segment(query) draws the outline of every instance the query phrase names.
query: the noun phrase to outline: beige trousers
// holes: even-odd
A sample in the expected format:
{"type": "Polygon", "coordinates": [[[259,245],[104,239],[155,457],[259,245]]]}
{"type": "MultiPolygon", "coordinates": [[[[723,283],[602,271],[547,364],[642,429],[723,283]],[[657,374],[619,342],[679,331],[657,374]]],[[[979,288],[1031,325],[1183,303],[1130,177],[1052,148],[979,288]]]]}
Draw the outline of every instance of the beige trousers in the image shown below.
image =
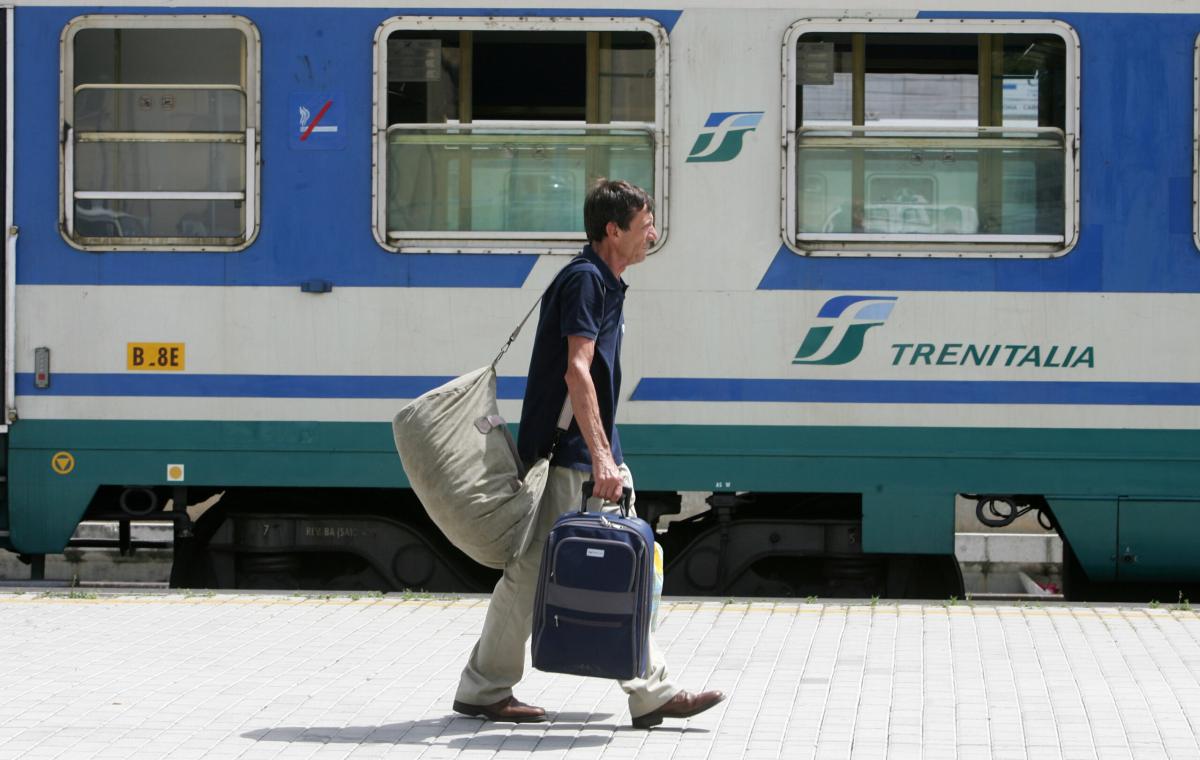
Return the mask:
{"type": "MultiPolygon", "coordinates": [[[[525,554],[509,563],[493,592],[481,635],[462,673],[455,699],[473,705],[490,705],[512,695],[512,687],[522,678],[525,669],[527,644],[532,632],[533,606],[544,543],[556,519],[561,515],[579,509],[583,483],[590,477],[585,472],[556,466],[551,467],[546,488],[539,507],[533,540],[525,554]]],[[[669,679],[665,661],[652,636],[649,642],[649,665],[646,677],[618,682],[629,697],[628,705],[632,718],[654,711],[674,696],[680,689],[669,679]]],[[[632,475],[623,463],[621,469],[627,484],[632,488],[632,475]]],[[[616,505],[608,505],[604,511],[618,510],[616,505]]],[[[589,509],[596,509],[597,501],[589,502],[589,509]]]]}

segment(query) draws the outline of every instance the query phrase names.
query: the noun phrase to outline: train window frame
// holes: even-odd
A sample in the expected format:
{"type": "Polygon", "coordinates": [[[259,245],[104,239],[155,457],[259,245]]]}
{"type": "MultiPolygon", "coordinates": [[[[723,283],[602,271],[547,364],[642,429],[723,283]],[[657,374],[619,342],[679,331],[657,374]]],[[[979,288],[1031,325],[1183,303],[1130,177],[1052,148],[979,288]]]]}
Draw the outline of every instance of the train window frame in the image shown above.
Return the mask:
{"type": "MultiPolygon", "coordinates": [[[[655,215],[660,235],[650,254],[660,251],[668,236],[668,188],[669,60],[668,33],[661,23],[649,17],[581,16],[512,17],[484,15],[443,16],[401,15],[387,19],[377,28],[374,40],[372,174],[372,232],[378,244],[390,253],[469,253],[508,254],[516,252],[575,254],[587,240],[582,228],[572,233],[520,231],[451,231],[441,230],[390,232],[387,228],[387,146],[389,129],[387,94],[388,38],[397,31],[446,32],[494,31],[503,32],[639,32],[649,34],[654,44],[654,123],[610,121],[599,126],[648,133],[652,141],[655,215]]],[[[404,124],[408,129],[485,127],[593,129],[598,125],[585,122],[517,121],[448,122],[441,124],[404,124]]]]}
{"type": "MultiPolygon", "coordinates": [[[[804,18],[793,23],[783,36],[782,117],[783,139],[781,167],[781,233],[785,246],[798,255],[820,257],[998,258],[1056,258],[1068,254],[1078,242],[1080,219],[1080,41],[1072,26],[1056,19],[1028,19],[804,18]],[[1047,242],[1042,235],[984,235],[973,233],[960,235],[889,233],[820,233],[799,235],[797,174],[798,124],[797,79],[797,43],[802,35],[817,32],[829,33],[900,34],[1042,34],[1058,36],[1064,42],[1065,130],[1055,130],[1063,143],[1064,162],[1063,203],[1064,223],[1062,239],[1047,242]]],[[[1017,132],[1034,131],[1026,128],[1012,128],[1017,132]]],[[[865,131],[862,127],[840,129],[865,131]]]]}
{"type": "Polygon", "coordinates": [[[60,35],[60,46],[59,229],[64,240],[75,249],[95,252],[188,251],[229,253],[244,250],[257,239],[261,223],[261,36],[255,24],[246,17],[230,14],[169,14],[155,15],[133,14],[91,14],[71,18],[60,35]],[[92,29],[184,30],[193,29],[230,29],[240,32],[245,39],[245,57],[241,62],[243,85],[219,89],[236,89],[243,95],[245,124],[241,132],[220,133],[221,139],[199,140],[199,134],[167,141],[152,139],[144,142],[232,143],[245,145],[243,190],[239,192],[191,191],[87,191],[89,198],[184,200],[200,199],[233,200],[243,202],[245,224],[241,234],[235,237],[167,237],[163,236],[87,237],[76,234],[74,226],[74,202],[79,196],[75,188],[75,147],[77,136],[74,131],[75,57],[75,37],[82,31],[92,29]]]}

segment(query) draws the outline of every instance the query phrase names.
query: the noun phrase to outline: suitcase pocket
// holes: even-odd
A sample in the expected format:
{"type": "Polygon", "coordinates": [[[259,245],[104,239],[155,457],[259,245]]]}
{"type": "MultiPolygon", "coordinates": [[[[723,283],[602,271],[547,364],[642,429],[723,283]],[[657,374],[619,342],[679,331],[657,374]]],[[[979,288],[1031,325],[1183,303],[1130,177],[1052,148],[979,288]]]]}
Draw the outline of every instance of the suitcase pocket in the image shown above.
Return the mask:
{"type": "Polygon", "coordinates": [[[630,618],[618,619],[589,618],[560,612],[547,614],[544,630],[534,643],[534,666],[546,671],[593,677],[628,679],[638,675],[633,622],[630,618]]]}
{"type": "Polygon", "coordinates": [[[556,547],[551,566],[551,579],[560,585],[605,592],[629,592],[633,590],[637,560],[636,555],[629,545],[618,541],[590,538],[572,538],[563,539],[556,547]]]}

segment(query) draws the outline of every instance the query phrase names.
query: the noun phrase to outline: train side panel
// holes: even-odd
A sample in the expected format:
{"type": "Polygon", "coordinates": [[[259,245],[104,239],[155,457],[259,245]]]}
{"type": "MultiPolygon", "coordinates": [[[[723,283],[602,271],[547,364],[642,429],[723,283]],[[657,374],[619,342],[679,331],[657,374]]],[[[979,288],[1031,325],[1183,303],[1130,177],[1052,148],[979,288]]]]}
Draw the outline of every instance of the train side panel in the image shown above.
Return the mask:
{"type": "MultiPolygon", "coordinates": [[[[802,255],[780,236],[786,220],[787,132],[794,126],[780,100],[788,30],[810,10],[686,8],[681,12],[627,7],[594,11],[595,17],[644,18],[661,29],[670,65],[669,106],[663,132],[665,242],[645,263],[629,272],[622,442],[644,492],[847,495],[828,503],[862,525],[846,538],[867,555],[952,555],[955,494],[1043,496],[1084,571],[1092,580],[1200,580],[1200,561],[1171,537],[1189,533],[1200,520],[1200,361],[1191,350],[1189,326],[1200,312],[1200,263],[1193,218],[1195,44],[1200,18],[1191,14],[1053,12],[1035,13],[894,11],[906,24],[952,18],[1054,20],[1078,38],[1077,122],[1079,202],[1071,248],[1062,255],[802,255]],[[720,160],[700,160],[730,114],[746,115],[738,146],[720,160]]],[[[334,515],[354,510],[344,494],[360,488],[399,493],[406,485],[386,423],[406,399],[487,361],[567,257],[535,246],[431,246],[432,252],[392,252],[381,245],[371,188],[379,186],[376,34],[396,8],[221,8],[250,22],[261,37],[259,227],[253,241],[237,252],[79,250],[60,232],[61,187],[60,36],[71,21],[95,8],[20,6],[16,13],[18,91],[15,223],[22,227],[17,268],[16,403],[20,421],[11,428],[9,508],[13,546],[27,554],[59,551],[101,488],[329,489],[334,515]],[[337,142],[298,143],[296,105],[307,98],[336,103],[337,142]],[[130,343],[183,346],[187,364],[178,372],[131,368],[130,343]],[[34,348],[53,356],[49,388],[34,383],[34,348]]],[[[530,341],[527,334],[501,364],[501,412],[518,417],[530,341]]],[[[930,170],[915,158],[903,174],[915,183],[930,170]]]]}

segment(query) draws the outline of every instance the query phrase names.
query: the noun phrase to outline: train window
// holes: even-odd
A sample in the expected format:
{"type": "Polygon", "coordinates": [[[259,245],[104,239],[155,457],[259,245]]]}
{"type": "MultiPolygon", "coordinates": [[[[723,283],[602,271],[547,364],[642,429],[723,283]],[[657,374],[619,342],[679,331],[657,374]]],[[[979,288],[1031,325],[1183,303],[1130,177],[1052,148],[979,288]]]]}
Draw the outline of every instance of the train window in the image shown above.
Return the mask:
{"type": "Polygon", "coordinates": [[[399,17],[383,25],[377,33],[375,182],[376,234],[381,244],[393,251],[470,250],[576,250],[583,239],[582,200],[589,182],[598,177],[624,178],[645,188],[655,197],[660,230],[665,227],[666,32],[660,25],[645,19],[589,18],[516,19],[399,17]]]}
{"type": "Polygon", "coordinates": [[[239,250],[250,243],[258,227],[258,33],[251,23],[237,16],[88,16],[75,19],[64,31],[62,88],[63,232],[69,242],[87,250],[239,250]]]}
{"type": "Polygon", "coordinates": [[[1040,257],[1063,255],[1077,238],[1078,41],[1071,27],[1052,21],[877,20],[870,22],[805,20],[792,26],[785,40],[785,226],[788,243],[797,253],[823,255],[1003,256],[1040,257]]]}

